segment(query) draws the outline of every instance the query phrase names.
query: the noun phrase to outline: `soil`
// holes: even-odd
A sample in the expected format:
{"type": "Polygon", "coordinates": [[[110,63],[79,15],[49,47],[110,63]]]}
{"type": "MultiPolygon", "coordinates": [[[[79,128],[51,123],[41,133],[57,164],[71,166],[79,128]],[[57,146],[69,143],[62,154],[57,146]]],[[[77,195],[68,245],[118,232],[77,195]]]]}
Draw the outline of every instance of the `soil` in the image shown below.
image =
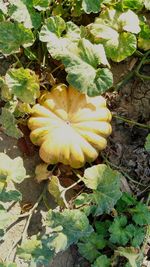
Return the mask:
{"type": "MultiPolygon", "coordinates": [[[[141,80],[137,77],[133,77],[122,87],[117,91],[110,92],[106,94],[109,106],[114,116],[112,123],[113,129],[112,134],[109,139],[107,149],[103,152],[103,156],[107,158],[112,166],[126,175],[122,184],[123,190],[132,192],[139,197],[146,200],[150,187],[150,155],[144,148],[145,139],[148,133],[148,129],[139,127],[131,123],[126,122],[121,119],[115,117],[115,115],[135,121],[146,125],[150,125],[150,82],[141,80]]],[[[36,202],[43,189],[44,183],[38,184],[35,179],[35,168],[41,161],[38,155],[38,148],[33,147],[29,140],[29,134],[28,130],[24,128],[25,137],[18,141],[17,140],[7,136],[1,131],[0,136],[0,152],[6,152],[12,159],[18,156],[22,157],[29,178],[25,180],[22,184],[16,187],[21,191],[23,198],[21,204],[22,205],[16,204],[12,207],[11,212],[18,213],[25,209],[25,211],[31,208],[36,202]]],[[[16,250],[11,248],[20,240],[26,221],[25,217],[13,225],[7,233],[5,240],[0,244],[0,259],[4,260],[7,256],[10,261],[14,259],[16,250]]],[[[78,253],[76,247],[73,246],[63,253],[59,253],[52,263],[51,262],[50,267],[90,267],[89,263],[84,260],[78,253]]],[[[131,70],[136,63],[136,59],[132,58],[121,64],[113,64],[112,69],[114,76],[115,85],[131,70]]],[[[29,226],[28,233],[29,236],[37,233],[42,230],[40,225],[41,215],[41,211],[45,211],[45,205],[40,205],[36,213],[33,217],[29,226]]],[[[10,63],[6,61],[1,62],[3,67],[0,74],[4,75],[10,63]]],[[[150,267],[150,263],[148,260],[148,244],[147,246],[143,266],[150,267]]],[[[26,267],[27,265],[17,258],[16,259],[16,263],[21,267],[26,267]]],[[[145,66],[142,71],[148,75],[150,74],[150,66],[145,66]]],[[[61,166],[62,174],[67,175],[66,168],[61,166]]],[[[54,202],[51,197],[49,200],[49,205],[54,207],[54,202]]],[[[102,161],[101,154],[96,162],[102,161]]],[[[70,175],[68,170],[68,177],[70,175]]]]}

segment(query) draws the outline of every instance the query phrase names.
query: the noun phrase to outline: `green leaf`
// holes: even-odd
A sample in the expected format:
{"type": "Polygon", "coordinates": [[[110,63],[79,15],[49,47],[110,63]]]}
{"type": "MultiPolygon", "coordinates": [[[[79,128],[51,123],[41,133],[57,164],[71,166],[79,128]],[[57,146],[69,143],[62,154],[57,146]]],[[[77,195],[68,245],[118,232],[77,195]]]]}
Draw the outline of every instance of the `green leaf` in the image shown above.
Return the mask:
{"type": "Polygon", "coordinates": [[[141,32],[139,33],[138,40],[138,47],[143,50],[146,51],[150,49],[150,28],[147,22],[146,23],[142,22],[141,23],[141,32]]]}
{"type": "Polygon", "coordinates": [[[40,94],[40,87],[38,77],[35,73],[35,72],[29,69],[19,68],[17,69],[10,69],[7,73],[5,77],[5,80],[10,92],[16,96],[22,101],[26,103],[33,104],[35,103],[36,98],[38,98],[40,94]]]}
{"type": "Polygon", "coordinates": [[[88,219],[84,213],[79,210],[69,210],[65,209],[62,213],[50,210],[47,215],[47,220],[46,224],[53,229],[52,230],[52,231],[60,233],[63,233],[63,241],[64,239],[64,234],[66,237],[67,243],[65,248],[63,249],[67,249],[72,243],[77,243],[77,241],[81,238],[86,236],[90,234],[93,230],[89,223],[88,219]]]}
{"type": "Polygon", "coordinates": [[[2,0],[0,0],[0,9],[6,16],[7,12],[7,4],[2,0]]]}
{"type": "Polygon", "coordinates": [[[127,224],[127,217],[123,215],[124,216],[117,217],[115,218],[113,223],[112,224],[109,228],[109,231],[111,235],[110,236],[110,241],[115,244],[124,245],[126,245],[128,243],[129,239],[129,235],[125,228],[127,224]]]}
{"type": "Polygon", "coordinates": [[[18,139],[18,138],[22,137],[22,133],[21,132],[18,128],[16,124],[16,120],[14,116],[9,109],[5,108],[2,108],[2,112],[0,116],[0,124],[1,124],[4,131],[7,135],[18,139]]]}
{"type": "Polygon", "coordinates": [[[121,213],[127,211],[129,207],[137,204],[137,199],[136,201],[135,197],[130,194],[126,192],[123,192],[121,197],[117,202],[116,207],[117,211],[121,213]]]}
{"type": "Polygon", "coordinates": [[[63,59],[63,62],[66,68],[67,73],[68,73],[67,77],[67,81],[74,87],[78,89],[80,91],[86,93],[90,96],[93,96],[98,95],[103,93],[111,87],[113,82],[112,73],[106,68],[101,69],[96,67],[100,64],[100,55],[104,55],[104,51],[103,47],[98,45],[94,45],[87,40],[86,39],[82,39],[79,43],[78,47],[79,51],[79,55],[78,56],[71,54],[67,56],[63,59]],[[99,58],[97,57],[99,54],[99,58]]]}
{"type": "Polygon", "coordinates": [[[44,11],[49,8],[49,6],[52,1],[53,0],[33,0],[33,4],[34,8],[38,10],[39,11],[44,11]]]}
{"type": "Polygon", "coordinates": [[[113,82],[112,73],[108,69],[104,68],[98,68],[100,64],[107,65],[109,66],[109,64],[106,57],[104,48],[101,44],[95,45],[86,39],[81,39],[80,34],[80,30],[75,24],[71,23],[66,23],[61,18],[57,17],[53,17],[48,19],[46,23],[42,28],[40,34],[40,40],[43,42],[47,42],[47,46],[48,50],[52,57],[58,60],[62,60],[62,62],[65,66],[65,69],[68,74],[67,77],[67,81],[74,87],[78,90],[86,93],[90,96],[98,95],[104,92],[111,87],[113,82]],[[62,35],[64,30],[66,30],[66,34],[62,35]]]}
{"type": "Polygon", "coordinates": [[[139,202],[133,209],[130,209],[131,215],[132,213],[132,218],[135,223],[141,226],[144,225],[149,225],[150,223],[150,211],[148,207],[149,206],[147,206],[144,204],[139,202]]]}
{"type": "Polygon", "coordinates": [[[134,34],[127,32],[122,32],[124,33],[120,33],[117,39],[110,39],[110,40],[106,42],[105,47],[107,56],[113,60],[113,61],[118,62],[122,61],[123,60],[134,53],[136,50],[137,46],[137,42],[136,37],[134,34]]]}
{"type": "Polygon", "coordinates": [[[143,0],[124,0],[120,3],[122,4],[122,8],[125,9],[137,10],[141,10],[143,7],[143,0]]]}
{"type": "Polygon", "coordinates": [[[22,199],[22,195],[18,190],[14,190],[6,191],[5,187],[0,193],[0,201],[4,202],[8,202],[15,201],[15,202],[23,200],[22,199]]]}
{"type": "Polygon", "coordinates": [[[106,246],[107,242],[102,234],[100,235],[94,232],[87,237],[86,238],[82,238],[80,242],[78,242],[78,246],[80,254],[84,257],[91,262],[93,262],[100,254],[99,250],[101,250],[106,246]],[[92,254],[91,252],[92,250],[92,254]]]}
{"type": "Polygon", "coordinates": [[[96,215],[99,215],[105,213],[109,213],[112,209],[116,203],[119,198],[121,197],[120,184],[120,179],[122,175],[117,171],[112,170],[110,167],[104,164],[100,164],[86,169],[84,173],[84,176],[83,181],[87,187],[94,190],[92,196],[92,201],[97,204],[96,215]]]}
{"type": "Polygon", "coordinates": [[[29,5],[29,1],[17,0],[9,0],[10,4],[11,4],[9,8],[9,14],[12,19],[18,22],[23,23],[26,28],[30,29],[34,27],[36,29],[38,29],[41,24],[41,18],[40,13],[36,12],[32,5],[31,6],[32,1],[31,0],[29,5]]]}
{"type": "Polygon", "coordinates": [[[85,12],[86,13],[88,14],[92,12],[94,13],[98,13],[100,10],[100,2],[102,1],[98,0],[91,0],[93,1],[89,0],[82,0],[82,7],[85,12]]]}
{"type": "Polygon", "coordinates": [[[99,256],[95,261],[94,264],[91,265],[91,267],[110,267],[111,266],[111,262],[109,258],[105,255],[103,255],[99,256]]]}
{"type": "Polygon", "coordinates": [[[0,267],[17,267],[17,264],[16,263],[4,262],[2,263],[0,263],[0,267]]]}
{"type": "Polygon", "coordinates": [[[50,262],[51,261],[54,254],[52,250],[48,248],[47,244],[43,239],[39,240],[38,241],[37,236],[32,235],[30,239],[24,241],[22,245],[18,248],[17,253],[18,256],[23,259],[29,262],[30,264],[29,266],[31,267],[33,266],[37,266],[41,265],[47,267],[49,266],[50,262]],[[34,265],[31,265],[33,264],[34,262],[34,265]]]}
{"type": "Polygon", "coordinates": [[[146,9],[149,10],[150,10],[150,4],[149,0],[144,0],[144,4],[146,9]]]}
{"type": "Polygon", "coordinates": [[[137,267],[136,261],[139,256],[136,251],[135,248],[131,247],[125,247],[127,248],[119,247],[118,248],[115,252],[117,252],[119,255],[124,257],[127,258],[131,266],[132,267],[137,267]]]}
{"type": "Polygon", "coordinates": [[[16,183],[21,183],[26,177],[26,171],[23,165],[23,161],[21,157],[18,157],[14,159],[12,159],[4,153],[0,153],[0,179],[4,180],[11,180],[15,182],[16,183]]]}
{"type": "Polygon", "coordinates": [[[133,247],[139,247],[142,243],[144,239],[145,235],[145,229],[137,226],[132,225],[134,224],[129,224],[128,226],[127,224],[126,230],[130,236],[130,242],[133,247]]]}
{"type": "Polygon", "coordinates": [[[61,185],[58,178],[56,178],[58,177],[53,175],[50,179],[49,183],[48,184],[48,189],[49,193],[53,196],[56,202],[56,204],[57,202],[59,206],[64,207],[65,207],[64,198],[62,194],[62,192],[63,192],[65,188],[61,186],[61,185]]]}
{"type": "Polygon", "coordinates": [[[148,136],[146,138],[145,146],[144,146],[147,151],[150,152],[150,134],[148,134],[148,136]]]}
{"type": "Polygon", "coordinates": [[[117,62],[121,61],[127,57],[133,54],[136,49],[136,38],[134,34],[136,34],[140,32],[139,20],[137,15],[133,12],[130,10],[127,11],[122,13],[121,12],[114,9],[106,9],[94,23],[89,25],[87,28],[90,32],[94,38],[95,42],[104,44],[106,51],[107,56],[111,58],[113,60],[117,62]]]}
{"type": "Polygon", "coordinates": [[[1,22],[0,27],[0,50],[4,55],[8,55],[19,52],[20,50],[20,46],[27,47],[31,46],[32,45],[34,41],[34,37],[33,34],[30,29],[26,29],[23,25],[16,22],[4,21],[6,22],[1,22]]]}

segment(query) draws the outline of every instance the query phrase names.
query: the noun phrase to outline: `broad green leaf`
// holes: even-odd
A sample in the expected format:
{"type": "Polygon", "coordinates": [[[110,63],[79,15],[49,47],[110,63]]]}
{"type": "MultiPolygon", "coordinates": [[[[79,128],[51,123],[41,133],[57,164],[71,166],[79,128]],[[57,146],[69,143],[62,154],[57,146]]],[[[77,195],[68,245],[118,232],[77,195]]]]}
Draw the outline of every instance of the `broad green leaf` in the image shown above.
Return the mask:
{"type": "Polygon", "coordinates": [[[99,0],[91,0],[93,1],[89,0],[82,0],[82,7],[85,12],[86,13],[88,14],[92,12],[94,13],[98,13],[100,10],[100,5],[101,1],[99,0]]]}
{"type": "MultiPolygon", "coordinates": [[[[88,219],[84,213],[79,210],[70,210],[65,209],[62,213],[55,211],[50,210],[47,215],[47,220],[46,224],[53,229],[52,230],[52,231],[60,233],[63,233],[66,237],[67,242],[65,250],[66,249],[72,244],[75,243],[81,238],[86,236],[90,234],[93,230],[89,223],[88,219]]],[[[64,237],[63,235],[63,239],[64,241],[64,237]]]]}
{"type": "Polygon", "coordinates": [[[53,196],[57,204],[61,207],[65,207],[64,198],[64,196],[62,194],[65,188],[61,186],[61,185],[58,178],[56,178],[58,177],[53,175],[50,179],[49,183],[48,184],[48,189],[49,193],[53,196]]]}
{"type": "Polygon", "coordinates": [[[129,235],[130,233],[130,242],[133,247],[139,247],[143,242],[145,235],[145,230],[143,226],[143,228],[141,227],[135,226],[132,224],[128,224],[130,225],[127,225],[126,229],[128,233],[129,235]]]}
{"type": "Polygon", "coordinates": [[[138,225],[142,226],[143,225],[149,225],[150,223],[150,211],[148,207],[149,206],[147,206],[144,204],[139,202],[133,209],[131,207],[130,212],[132,214],[132,218],[134,222],[138,225]]]}
{"type": "Polygon", "coordinates": [[[65,251],[67,246],[68,239],[66,235],[66,234],[59,232],[61,233],[58,233],[53,236],[53,240],[50,240],[50,242],[49,247],[50,247],[55,250],[55,253],[58,253],[62,251],[65,251]]]}
{"type": "Polygon", "coordinates": [[[103,255],[99,256],[91,266],[92,267],[110,267],[111,265],[111,261],[106,255],[103,255]]]}
{"type": "MultiPolygon", "coordinates": [[[[12,19],[18,22],[23,23],[26,28],[30,29],[34,27],[35,29],[39,28],[39,27],[41,23],[41,17],[39,13],[31,6],[31,4],[28,4],[28,1],[20,0],[9,0],[9,2],[11,5],[9,8],[9,14],[12,19]]],[[[32,1],[30,2],[32,3],[32,1]]]]}
{"type": "Polygon", "coordinates": [[[109,213],[112,209],[116,203],[119,198],[121,197],[120,184],[120,179],[122,175],[117,171],[112,170],[112,169],[104,164],[100,164],[86,169],[84,173],[84,176],[83,181],[88,188],[93,189],[93,194],[91,194],[91,197],[93,201],[97,205],[96,214],[99,215],[105,213],[109,213]]]}
{"type": "Polygon", "coordinates": [[[12,180],[16,183],[21,183],[26,177],[26,171],[23,165],[23,161],[21,157],[18,157],[14,159],[12,159],[4,153],[0,153],[0,179],[5,180],[12,180]]]}
{"type": "Polygon", "coordinates": [[[0,27],[0,50],[4,55],[8,55],[19,52],[20,50],[20,46],[27,47],[31,46],[32,45],[34,41],[34,37],[33,34],[30,29],[25,28],[23,25],[16,22],[4,21],[6,22],[1,22],[0,27]]]}
{"type": "Polygon", "coordinates": [[[136,34],[140,32],[139,20],[138,17],[133,11],[129,10],[125,12],[121,13],[121,12],[114,9],[106,9],[106,11],[101,14],[99,18],[97,18],[93,24],[91,24],[86,28],[89,30],[93,37],[96,43],[103,43],[106,50],[106,53],[108,57],[117,62],[121,61],[127,57],[133,54],[136,49],[136,38],[134,34],[136,34]]]}
{"type": "Polygon", "coordinates": [[[143,0],[123,0],[121,1],[122,7],[123,9],[127,8],[125,9],[137,10],[141,10],[143,7],[143,0]]]}
{"type": "Polygon", "coordinates": [[[123,192],[121,197],[117,202],[116,206],[116,210],[121,213],[127,211],[129,207],[137,204],[137,199],[136,201],[135,197],[130,194],[126,192],[123,192]]]}
{"type": "Polygon", "coordinates": [[[112,86],[113,80],[112,73],[106,68],[99,68],[100,63],[101,64],[109,66],[109,64],[106,57],[104,48],[101,44],[97,45],[92,43],[86,39],[81,39],[80,34],[80,30],[75,24],[71,23],[66,24],[61,18],[57,17],[48,19],[46,25],[43,26],[40,33],[40,40],[43,42],[47,42],[47,46],[48,50],[52,57],[58,60],[62,60],[62,62],[65,66],[65,69],[68,74],[67,77],[67,81],[74,87],[78,90],[86,93],[90,96],[98,95],[104,92],[112,86]],[[66,34],[61,36],[64,30],[66,30],[66,34]]]}
{"type": "Polygon", "coordinates": [[[1,124],[4,131],[7,135],[18,139],[18,138],[22,137],[22,133],[21,132],[17,127],[16,120],[14,116],[10,111],[10,110],[4,107],[3,109],[2,107],[2,112],[0,116],[0,124],[1,124]]]}
{"type": "Polygon", "coordinates": [[[101,235],[101,233],[104,237],[108,237],[109,233],[108,230],[111,224],[111,221],[107,220],[103,221],[105,222],[97,221],[96,221],[94,225],[96,229],[96,232],[101,235]]]}
{"type": "Polygon", "coordinates": [[[148,134],[148,136],[146,138],[145,146],[144,146],[147,151],[150,152],[150,134],[148,134]]]}
{"type": "Polygon", "coordinates": [[[91,262],[93,262],[100,254],[99,250],[101,250],[105,247],[106,247],[107,242],[102,234],[100,235],[94,232],[87,237],[85,238],[80,239],[82,240],[78,242],[78,246],[80,254],[84,257],[91,262]],[[92,250],[92,254],[91,252],[92,250]]]}
{"type": "Polygon", "coordinates": [[[33,4],[34,8],[38,10],[39,11],[44,11],[49,8],[49,6],[52,1],[53,0],[33,0],[33,4]]]}
{"type": "Polygon", "coordinates": [[[146,9],[149,10],[150,10],[150,1],[148,0],[144,0],[144,4],[146,9]]]}
{"type": "Polygon", "coordinates": [[[123,215],[119,217],[117,217],[115,218],[113,223],[112,224],[109,228],[110,236],[110,241],[115,244],[124,245],[126,245],[128,243],[129,239],[128,231],[125,228],[127,224],[127,217],[123,215]]]}
{"type": "Polygon", "coordinates": [[[118,62],[122,61],[123,60],[134,53],[135,52],[137,47],[137,43],[136,36],[131,33],[127,32],[124,32],[119,34],[118,39],[111,39],[106,42],[105,47],[107,56],[113,60],[113,61],[118,62]]]}
{"type": "Polygon", "coordinates": [[[43,42],[47,42],[51,41],[51,39],[55,34],[57,37],[61,37],[62,32],[66,29],[66,25],[64,20],[60,17],[58,16],[54,16],[56,17],[51,17],[46,20],[45,23],[46,23],[41,29],[40,36],[40,40],[43,42]]]}
{"type": "Polygon", "coordinates": [[[63,58],[63,62],[65,66],[66,72],[68,73],[67,77],[67,81],[74,87],[78,89],[80,91],[86,93],[90,96],[93,96],[98,95],[103,93],[107,90],[112,86],[113,80],[112,73],[106,68],[97,68],[100,63],[106,64],[105,54],[103,47],[99,45],[94,45],[87,40],[83,39],[79,41],[78,48],[78,55],[72,54],[74,53],[69,53],[67,56],[63,58]]]}
{"type": "Polygon", "coordinates": [[[48,248],[47,243],[42,240],[43,239],[39,240],[38,241],[37,236],[32,235],[30,239],[24,241],[22,245],[18,248],[17,253],[18,256],[23,259],[29,262],[30,263],[29,267],[36,266],[42,266],[40,265],[47,267],[49,266],[50,262],[51,261],[54,254],[52,250],[48,248]],[[32,265],[33,264],[35,265],[32,265]]]}
{"type": "Polygon", "coordinates": [[[22,199],[22,194],[17,190],[12,190],[6,191],[6,189],[3,189],[0,193],[0,201],[4,202],[8,202],[15,201],[15,202],[17,201],[21,201],[22,199]]]}
{"type": "Polygon", "coordinates": [[[17,264],[16,263],[4,262],[2,263],[0,263],[0,267],[17,267],[17,264]]]}
{"type": "Polygon", "coordinates": [[[38,77],[35,73],[35,72],[29,69],[19,68],[17,69],[11,69],[6,73],[5,80],[11,94],[13,94],[22,101],[26,103],[33,104],[35,103],[36,98],[38,98],[40,94],[40,87],[38,77]]]}
{"type": "Polygon", "coordinates": [[[7,12],[7,4],[2,0],[0,0],[0,9],[6,16],[7,12]]]}
{"type": "Polygon", "coordinates": [[[141,22],[141,32],[139,33],[138,40],[138,47],[143,50],[146,51],[150,49],[150,27],[147,22],[145,23],[146,22],[141,22]]]}
{"type": "Polygon", "coordinates": [[[115,252],[121,256],[122,256],[128,259],[129,263],[130,263],[131,267],[137,267],[136,261],[139,256],[139,255],[136,250],[136,249],[132,247],[128,247],[124,248],[122,247],[118,247],[116,251],[115,252]]]}

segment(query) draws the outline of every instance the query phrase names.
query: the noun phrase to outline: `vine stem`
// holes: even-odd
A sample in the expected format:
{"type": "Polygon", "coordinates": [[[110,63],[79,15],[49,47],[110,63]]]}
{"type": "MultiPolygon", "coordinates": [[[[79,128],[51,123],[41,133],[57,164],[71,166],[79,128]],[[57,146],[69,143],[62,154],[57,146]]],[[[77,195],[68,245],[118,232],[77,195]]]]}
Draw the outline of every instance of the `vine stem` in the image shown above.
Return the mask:
{"type": "Polygon", "coordinates": [[[76,174],[77,177],[79,177],[79,180],[68,187],[63,190],[62,191],[61,195],[63,199],[64,203],[67,208],[69,208],[69,206],[66,200],[65,196],[66,192],[74,187],[79,183],[82,181],[82,177],[80,175],[76,174]]]}
{"type": "Polygon", "coordinates": [[[136,125],[142,128],[149,129],[150,129],[150,125],[147,125],[139,123],[135,121],[131,120],[128,119],[117,115],[113,115],[114,118],[121,120],[130,124],[136,125]]]}

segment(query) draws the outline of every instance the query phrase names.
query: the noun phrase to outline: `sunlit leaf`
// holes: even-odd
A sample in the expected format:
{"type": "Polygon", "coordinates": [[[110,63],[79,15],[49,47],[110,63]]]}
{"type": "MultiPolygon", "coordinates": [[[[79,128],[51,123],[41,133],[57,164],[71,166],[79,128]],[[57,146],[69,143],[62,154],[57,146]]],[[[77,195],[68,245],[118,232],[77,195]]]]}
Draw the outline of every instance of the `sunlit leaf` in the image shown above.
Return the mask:
{"type": "Polygon", "coordinates": [[[23,25],[16,22],[4,21],[6,22],[1,22],[0,29],[0,51],[5,55],[7,55],[19,52],[20,50],[20,46],[27,47],[31,46],[32,45],[34,41],[34,37],[33,34],[30,29],[25,28],[23,25]]]}
{"type": "Polygon", "coordinates": [[[48,189],[49,193],[53,196],[57,204],[59,204],[59,206],[64,207],[65,207],[64,198],[65,196],[62,195],[62,193],[64,189],[64,187],[62,187],[57,176],[55,176],[53,175],[50,180],[48,184],[48,189]]]}
{"type": "Polygon", "coordinates": [[[100,63],[101,64],[109,66],[105,53],[103,45],[99,44],[100,45],[93,44],[88,40],[80,37],[80,31],[78,27],[74,24],[66,24],[60,17],[57,17],[48,19],[46,25],[43,26],[40,33],[40,40],[47,43],[47,47],[49,52],[51,56],[58,60],[62,60],[62,62],[65,66],[65,69],[68,74],[67,77],[67,82],[78,90],[86,93],[90,96],[98,95],[105,92],[109,88],[112,86],[113,80],[112,74],[109,69],[105,68],[99,68],[100,63]],[[63,30],[66,30],[66,33],[62,36],[63,30]],[[76,31],[73,34],[73,29],[76,31]]]}
{"type": "Polygon", "coordinates": [[[118,247],[116,251],[119,255],[125,257],[127,260],[128,258],[129,264],[130,262],[131,267],[137,267],[136,261],[139,256],[139,255],[136,250],[136,249],[132,247],[128,247],[124,248],[122,247],[118,247]]]}
{"type": "Polygon", "coordinates": [[[148,0],[144,0],[144,4],[146,9],[149,10],[150,10],[150,1],[148,0]]]}
{"type": "Polygon", "coordinates": [[[89,0],[82,0],[82,7],[85,12],[86,13],[88,14],[92,12],[94,13],[98,13],[100,10],[100,1],[98,0],[91,0],[93,1],[89,0]]]}
{"type": "Polygon", "coordinates": [[[85,184],[88,188],[93,189],[93,194],[91,194],[91,198],[94,203],[96,203],[96,214],[100,215],[101,214],[110,212],[116,203],[119,198],[121,197],[120,184],[120,179],[122,175],[117,171],[112,170],[112,169],[104,164],[100,164],[86,169],[85,171],[83,180],[85,184]]]}
{"type": "Polygon", "coordinates": [[[41,22],[41,17],[39,13],[37,12],[36,11],[31,4],[32,2],[31,0],[29,5],[29,1],[17,0],[9,0],[9,2],[11,5],[9,8],[9,14],[13,20],[18,21],[16,22],[21,22],[23,23],[25,27],[29,29],[34,27],[36,29],[40,26],[41,22]]]}
{"type": "Polygon", "coordinates": [[[46,11],[44,10],[48,9],[49,6],[52,1],[53,0],[33,0],[33,4],[34,8],[35,8],[39,11],[46,11]]]}
{"type": "Polygon", "coordinates": [[[17,264],[16,263],[4,262],[2,263],[0,263],[0,267],[17,267],[17,264]]]}
{"type": "Polygon", "coordinates": [[[36,98],[38,98],[40,94],[40,88],[38,76],[36,75],[34,71],[33,71],[29,69],[19,68],[17,69],[11,69],[6,73],[5,80],[10,92],[16,96],[22,101],[26,103],[33,104],[35,103],[36,98]]]}
{"type": "Polygon", "coordinates": [[[5,14],[7,14],[7,4],[2,0],[0,0],[0,10],[5,14]]]}
{"type": "Polygon", "coordinates": [[[19,257],[29,262],[30,263],[29,266],[37,266],[41,265],[47,267],[49,266],[51,259],[52,261],[53,254],[54,254],[52,250],[48,248],[47,243],[42,240],[37,239],[37,236],[33,235],[32,236],[30,239],[24,241],[22,245],[19,248],[18,246],[17,254],[19,257]],[[32,265],[33,264],[35,265],[32,265]]]}
{"type": "Polygon", "coordinates": [[[48,164],[44,163],[41,163],[37,165],[35,169],[35,173],[36,177],[35,177],[38,182],[40,182],[44,180],[47,180],[50,175],[50,171],[48,171],[48,164]]]}
{"type": "Polygon", "coordinates": [[[10,110],[6,108],[2,108],[2,112],[0,116],[0,124],[1,124],[4,131],[7,135],[18,139],[18,138],[22,137],[22,133],[21,132],[18,128],[16,122],[16,120],[14,116],[10,111],[10,110]]]}
{"type": "Polygon", "coordinates": [[[106,51],[107,56],[113,60],[114,61],[119,62],[131,55],[135,52],[137,44],[135,34],[139,33],[140,31],[139,21],[138,17],[133,11],[129,10],[122,13],[121,12],[114,9],[106,9],[106,11],[102,12],[102,13],[99,18],[96,19],[95,22],[89,25],[88,28],[90,32],[93,36],[95,42],[104,44],[106,51]]]}
{"type": "Polygon", "coordinates": [[[143,0],[122,0],[122,2],[121,3],[123,8],[126,9],[124,8],[128,9],[137,10],[141,10],[143,7],[143,0]]]}
{"type": "Polygon", "coordinates": [[[12,180],[16,183],[20,183],[25,179],[26,175],[26,171],[23,165],[23,161],[21,157],[18,157],[14,159],[12,159],[4,153],[0,153],[0,179],[8,180],[12,180]]]}

